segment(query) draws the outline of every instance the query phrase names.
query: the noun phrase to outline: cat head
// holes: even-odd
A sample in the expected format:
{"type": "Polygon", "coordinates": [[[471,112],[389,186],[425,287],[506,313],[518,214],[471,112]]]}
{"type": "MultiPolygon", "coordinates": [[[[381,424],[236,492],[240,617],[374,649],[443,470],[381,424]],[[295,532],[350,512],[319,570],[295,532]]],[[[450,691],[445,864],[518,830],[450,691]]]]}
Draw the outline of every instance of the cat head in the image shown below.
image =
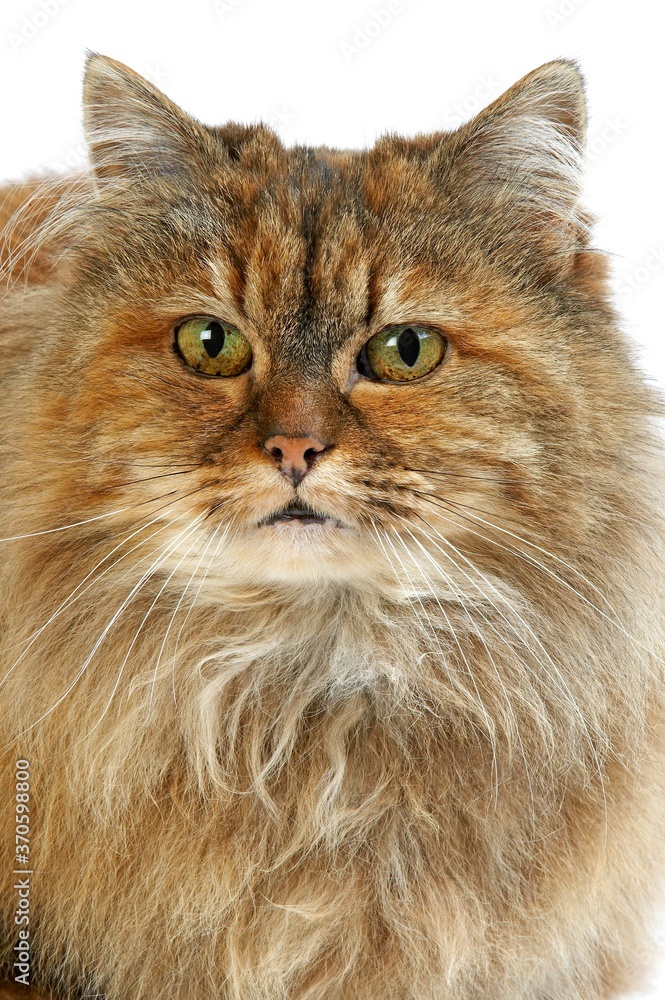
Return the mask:
{"type": "Polygon", "coordinates": [[[610,482],[613,469],[597,460],[607,436],[626,437],[616,400],[626,413],[641,391],[607,300],[604,259],[589,246],[589,219],[579,204],[586,113],[582,81],[574,63],[555,60],[530,73],[461,129],[407,138],[385,135],[369,150],[286,147],[266,125],[207,127],[183,112],[148,82],[118,62],[93,54],[86,69],[83,107],[92,172],[72,183],[67,206],[50,213],[41,242],[59,266],[33,294],[43,352],[31,361],[31,390],[41,405],[26,437],[42,460],[43,488],[59,496],[66,516],[93,520],[95,531],[168,521],[166,566],[187,577],[202,559],[211,581],[248,585],[341,582],[383,589],[427,590],[423,578],[453,589],[450,545],[496,558],[496,539],[527,535],[551,546],[577,543],[592,523],[599,476],[610,482]]]}

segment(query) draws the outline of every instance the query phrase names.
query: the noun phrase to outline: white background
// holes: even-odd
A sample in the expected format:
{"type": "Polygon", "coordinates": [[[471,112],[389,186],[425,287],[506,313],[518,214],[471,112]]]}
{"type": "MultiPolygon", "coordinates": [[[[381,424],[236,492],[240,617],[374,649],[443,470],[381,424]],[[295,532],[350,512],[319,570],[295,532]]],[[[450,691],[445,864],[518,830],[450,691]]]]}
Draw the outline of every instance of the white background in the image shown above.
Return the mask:
{"type": "MultiPolygon", "coordinates": [[[[17,178],[39,169],[79,167],[85,159],[80,122],[80,87],[86,48],[118,58],[148,77],[190,113],[208,123],[264,120],[275,127],[285,141],[348,147],[371,144],[377,135],[389,130],[408,134],[454,127],[527,72],[546,61],[563,56],[578,59],[587,80],[590,120],[586,203],[599,218],[595,243],[613,256],[615,298],[648,376],[665,387],[665,340],[663,336],[661,292],[665,270],[665,225],[663,201],[663,35],[656,0],[622,3],[599,0],[488,0],[447,4],[434,0],[183,0],[169,4],[156,0],[4,0],[0,13],[0,84],[3,97],[0,178],[17,178]]],[[[645,998],[665,998],[665,959],[659,981],[655,972],[645,998]]]]}

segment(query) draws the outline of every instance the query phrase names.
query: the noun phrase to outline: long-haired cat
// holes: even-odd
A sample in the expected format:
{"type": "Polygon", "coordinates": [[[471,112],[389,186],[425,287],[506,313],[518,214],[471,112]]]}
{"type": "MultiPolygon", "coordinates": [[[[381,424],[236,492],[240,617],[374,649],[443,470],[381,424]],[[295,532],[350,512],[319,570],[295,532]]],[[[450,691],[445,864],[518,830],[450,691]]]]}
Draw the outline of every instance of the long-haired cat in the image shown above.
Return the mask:
{"type": "Polygon", "coordinates": [[[371,150],[287,147],[265,125],[204,127],[123,64],[95,55],[89,59],[83,99],[91,172],[5,187],[0,322],[2,474],[0,512],[1,961],[15,991],[20,879],[29,880],[30,983],[63,997],[100,995],[113,1000],[608,1000],[635,983],[649,958],[649,924],[663,871],[665,756],[662,745],[665,574],[664,469],[655,421],[663,402],[639,371],[610,303],[606,260],[590,243],[591,219],[579,206],[586,103],[578,70],[566,60],[542,65],[455,133],[381,138],[371,150]]]}

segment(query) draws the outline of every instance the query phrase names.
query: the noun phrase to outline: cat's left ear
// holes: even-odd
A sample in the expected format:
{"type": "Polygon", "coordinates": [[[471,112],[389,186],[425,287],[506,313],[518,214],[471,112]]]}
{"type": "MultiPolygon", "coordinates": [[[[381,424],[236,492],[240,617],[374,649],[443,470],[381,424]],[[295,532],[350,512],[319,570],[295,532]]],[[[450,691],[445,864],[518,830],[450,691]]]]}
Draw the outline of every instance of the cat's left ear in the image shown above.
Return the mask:
{"type": "Polygon", "coordinates": [[[94,175],[98,187],[102,192],[108,185],[123,181],[139,182],[161,180],[182,184],[188,177],[213,169],[220,161],[222,149],[206,127],[184,112],[148,81],[120,62],[94,53],[88,57],[83,90],[84,128],[94,175]]]}
{"type": "Polygon", "coordinates": [[[483,230],[488,251],[508,258],[516,266],[558,271],[574,249],[585,244],[589,217],[578,207],[583,177],[583,161],[587,116],[583,80],[575,62],[559,60],[545,64],[527,75],[455,133],[439,149],[438,172],[452,199],[462,202],[470,222],[483,230]]]}

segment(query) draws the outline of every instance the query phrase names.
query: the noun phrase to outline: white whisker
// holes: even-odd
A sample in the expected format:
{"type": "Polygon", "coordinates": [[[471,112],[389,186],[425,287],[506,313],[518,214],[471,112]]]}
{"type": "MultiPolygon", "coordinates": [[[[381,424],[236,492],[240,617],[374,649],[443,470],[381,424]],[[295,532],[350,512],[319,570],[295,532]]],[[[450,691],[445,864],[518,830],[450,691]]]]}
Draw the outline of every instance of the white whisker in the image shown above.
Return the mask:
{"type": "Polygon", "coordinates": [[[118,509],[73,523],[53,528],[12,536],[8,536],[0,539],[0,543],[8,542],[31,538],[64,531],[90,523],[108,518],[131,509],[133,505],[129,505],[118,509]]]}
{"type": "MultiPolygon", "coordinates": [[[[503,693],[507,707],[512,718],[516,736],[524,763],[526,779],[528,784],[532,808],[532,818],[535,823],[536,811],[535,802],[527,757],[519,729],[519,725],[500,671],[497,666],[490,648],[477,623],[468,609],[465,602],[460,602],[460,606],[467,616],[473,628],[483,645],[503,693]]],[[[415,536],[407,524],[406,529],[414,541],[439,572],[446,576],[442,568],[415,536]]],[[[494,761],[493,770],[495,777],[495,805],[498,801],[498,771],[496,759],[496,749],[493,742],[494,761]]],[[[481,608],[476,607],[488,625],[492,626],[489,620],[481,608]]],[[[396,528],[392,527],[401,543],[405,545],[396,528]]],[[[468,662],[460,647],[461,652],[468,667],[468,662]]],[[[469,674],[473,677],[469,668],[469,674]]]]}
{"type": "Polygon", "coordinates": [[[65,691],[54,703],[49,709],[23,731],[20,736],[38,725],[61,704],[76,685],[78,681],[85,671],[111,629],[126,608],[148,580],[152,577],[177,545],[181,537],[189,529],[185,529],[174,539],[161,548],[160,553],[133,588],[109,621],[96,641],[92,649],[77,672],[74,678],[65,691]]]}
{"type": "MultiPolygon", "coordinates": [[[[491,745],[494,747],[494,726],[477,687],[473,673],[448,615],[436,594],[435,589],[431,588],[433,597],[445,618],[450,634],[458,649],[476,693],[478,707],[485,720],[491,745]]],[[[440,641],[429,614],[425,608],[409,573],[394,547],[388,535],[384,531],[384,537],[392,549],[416,595],[422,611],[429,624],[433,636],[439,648],[442,664],[445,668],[452,685],[456,688],[457,686],[451,674],[448,659],[441,646],[440,641]]]]}
{"type": "MultiPolygon", "coordinates": [[[[174,621],[190,586],[197,573],[205,554],[220,530],[220,525],[213,532],[207,540],[199,557],[195,568],[185,585],[172,614],[165,632],[156,660],[155,668],[152,677],[151,691],[146,719],[146,725],[152,712],[153,695],[162,655],[164,650],[174,621]]],[[[174,700],[176,703],[174,682],[172,685],[174,700]]],[[[189,548],[185,555],[188,556],[195,542],[189,548]]]]}
{"type": "MultiPolygon", "coordinates": [[[[529,623],[524,620],[517,610],[509,605],[512,612],[533,638],[554,670],[560,681],[555,681],[541,662],[547,674],[568,701],[581,722],[592,754],[601,783],[604,802],[606,803],[605,785],[599,758],[591,736],[589,725],[561,672],[542,642],[529,623]]],[[[502,602],[507,603],[505,598],[492,582],[448,539],[423,518],[429,529],[460,557],[497,595],[502,602]]],[[[486,598],[509,627],[532,654],[538,663],[540,661],[527,642],[517,631],[514,625],[474,579],[468,576],[460,565],[456,566],[486,598]]],[[[607,837],[607,807],[605,803],[605,834],[607,837]]],[[[431,542],[445,555],[445,551],[430,537],[431,542]]],[[[596,734],[599,738],[604,739],[602,732],[596,734]]]]}
{"type": "MultiPolygon", "coordinates": [[[[163,592],[182,563],[188,555],[196,540],[190,545],[164,581],[151,603],[136,631],[130,643],[120,667],[110,695],[107,704],[93,727],[85,735],[75,742],[74,747],[83,740],[87,739],[101,723],[111,705],[129,658],[143,628],[163,592]]],[[[188,525],[186,529],[178,535],[165,554],[166,559],[178,546],[181,539],[185,540],[196,531],[205,518],[205,513],[200,513],[188,525]]]]}
{"type": "MultiPolygon", "coordinates": [[[[465,530],[496,546],[521,558],[540,569],[565,587],[572,593],[623,633],[633,644],[653,656],[655,660],[665,666],[665,661],[628,631],[622,623],[620,617],[609,601],[596,585],[583,573],[561,558],[521,536],[473,514],[466,505],[454,504],[464,507],[465,514],[460,516],[467,517],[510,536],[555,560],[575,574],[593,590],[597,593],[616,618],[612,618],[567,581],[544,564],[528,553],[524,553],[512,546],[507,546],[486,535],[465,526],[465,530]]],[[[414,491],[432,503],[433,499],[427,494],[414,491]]],[[[451,517],[451,523],[455,523],[451,517]]]]}

